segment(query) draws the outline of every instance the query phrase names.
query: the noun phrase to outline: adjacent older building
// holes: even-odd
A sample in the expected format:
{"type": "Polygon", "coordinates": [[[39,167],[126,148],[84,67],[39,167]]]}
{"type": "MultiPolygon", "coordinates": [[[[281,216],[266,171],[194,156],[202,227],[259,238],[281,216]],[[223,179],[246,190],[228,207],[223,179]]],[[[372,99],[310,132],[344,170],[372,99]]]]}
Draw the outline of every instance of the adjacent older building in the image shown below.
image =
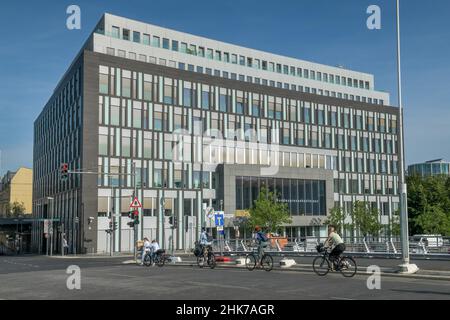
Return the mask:
{"type": "Polygon", "coordinates": [[[11,214],[14,203],[17,203],[23,205],[25,210],[24,215],[31,215],[32,211],[32,170],[27,168],[20,168],[15,172],[8,171],[2,178],[0,182],[0,217],[6,217],[11,214]]]}
{"type": "MultiPolygon", "coordinates": [[[[110,250],[109,222],[118,223],[113,245],[115,251],[131,251],[133,246],[133,230],[127,225],[129,208],[135,188],[140,201],[138,237],[157,239],[167,249],[173,241],[177,249],[190,248],[198,236],[200,228],[211,224],[203,209],[209,207],[226,212],[225,238],[235,238],[234,217],[249,209],[263,186],[276,191],[281,200],[288,204],[293,220],[284,230],[285,236],[298,237],[326,235],[323,223],[330,209],[336,205],[350,209],[354,201],[363,200],[380,210],[380,222],[386,225],[398,206],[398,109],[389,105],[389,94],[374,89],[374,75],[304,61],[216,41],[116,16],[105,14],[61,81],[36,121],[34,129],[34,209],[36,218],[56,218],[73,252],[104,252],[110,250]],[[59,170],[61,163],[69,163],[69,178],[62,181],[59,170]],[[170,216],[178,223],[175,229],[170,229],[170,216]]],[[[42,222],[36,221],[33,227],[33,240],[36,251],[45,247],[42,222]]],[[[61,243],[55,236],[55,248],[61,243]]]]}

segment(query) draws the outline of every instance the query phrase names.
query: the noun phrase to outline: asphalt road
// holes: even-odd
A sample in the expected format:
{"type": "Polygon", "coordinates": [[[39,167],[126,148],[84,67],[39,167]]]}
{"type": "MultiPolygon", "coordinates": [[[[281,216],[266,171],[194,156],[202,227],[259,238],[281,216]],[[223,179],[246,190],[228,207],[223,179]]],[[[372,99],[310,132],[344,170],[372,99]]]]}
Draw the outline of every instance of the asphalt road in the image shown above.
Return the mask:
{"type": "Polygon", "coordinates": [[[122,264],[123,258],[90,258],[64,259],[41,257],[0,257],[0,299],[56,299],[60,300],[77,299],[185,299],[190,300],[231,299],[235,300],[248,299],[262,299],[266,300],[287,299],[332,299],[336,300],[363,299],[441,299],[450,300],[450,281],[442,281],[391,277],[381,277],[381,290],[368,290],[366,276],[357,276],[351,279],[344,278],[339,274],[331,274],[325,277],[319,277],[310,272],[292,272],[276,271],[268,272],[257,270],[251,272],[241,269],[221,269],[211,270],[188,266],[142,267],[122,264]],[[67,278],[66,269],[69,265],[78,265],[81,270],[81,290],[68,290],[66,284],[67,278]]]}

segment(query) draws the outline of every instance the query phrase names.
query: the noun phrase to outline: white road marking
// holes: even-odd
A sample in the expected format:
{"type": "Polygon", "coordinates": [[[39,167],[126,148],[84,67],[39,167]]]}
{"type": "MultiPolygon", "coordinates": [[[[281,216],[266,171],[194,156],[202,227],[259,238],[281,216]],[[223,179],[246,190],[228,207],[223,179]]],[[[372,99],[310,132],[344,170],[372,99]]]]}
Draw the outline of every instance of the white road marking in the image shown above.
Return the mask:
{"type": "Polygon", "coordinates": [[[330,299],[339,300],[354,300],[354,299],[342,297],[330,297],[330,299]]]}

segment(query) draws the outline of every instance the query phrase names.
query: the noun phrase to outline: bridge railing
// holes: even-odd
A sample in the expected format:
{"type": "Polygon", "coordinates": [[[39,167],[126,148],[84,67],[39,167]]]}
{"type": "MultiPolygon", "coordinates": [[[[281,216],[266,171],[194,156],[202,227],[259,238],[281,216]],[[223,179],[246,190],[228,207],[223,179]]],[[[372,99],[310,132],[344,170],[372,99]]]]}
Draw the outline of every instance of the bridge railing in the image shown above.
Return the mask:
{"type": "MultiPolygon", "coordinates": [[[[399,239],[386,237],[375,238],[355,237],[350,238],[345,238],[346,252],[356,255],[367,256],[401,256],[401,245],[399,239]]],[[[274,239],[270,241],[268,246],[265,250],[273,254],[288,255],[311,255],[317,253],[316,247],[319,243],[323,243],[326,239],[325,237],[306,237],[300,238],[274,239]]],[[[417,256],[432,256],[441,257],[450,259],[450,238],[439,237],[439,241],[421,239],[411,237],[410,242],[410,254],[417,256]]],[[[213,247],[216,253],[221,251],[225,254],[242,254],[250,252],[257,245],[253,239],[248,238],[246,239],[226,239],[221,242],[218,240],[214,240],[213,247]]]]}

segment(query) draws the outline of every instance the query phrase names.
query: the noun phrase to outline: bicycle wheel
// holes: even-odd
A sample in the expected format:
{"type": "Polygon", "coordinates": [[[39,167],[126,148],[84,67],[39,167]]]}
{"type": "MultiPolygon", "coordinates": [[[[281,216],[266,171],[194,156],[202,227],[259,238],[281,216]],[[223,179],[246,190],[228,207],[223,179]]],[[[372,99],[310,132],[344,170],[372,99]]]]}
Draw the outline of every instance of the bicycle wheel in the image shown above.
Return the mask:
{"type": "Polygon", "coordinates": [[[144,265],[148,267],[152,265],[152,259],[150,254],[146,254],[144,258],[144,265]]]}
{"type": "Polygon", "coordinates": [[[340,261],[339,267],[340,271],[344,277],[350,277],[348,278],[354,277],[357,271],[357,265],[355,261],[352,257],[350,257],[344,256],[340,261]]]}
{"type": "Polygon", "coordinates": [[[249,271],[253,271],[254,270],[256,266],[257,260],[256,256],[253,254],[248,254],[245,259],[246,267],[249,271]]]}
{"type": "Polygon", "coordinates": [[[164,266],[165,262],[165,256],[163,255],[158,255],[156,259],[156,262],[157,266],[162,267],[164,266]]]}
{"type": "Polygon", "coordinates": [[[213,253],[210,253],[208,256],[208,264],[211,269],[214,269],[216,267],[216,263],[215,256],[213,253]]]}
{"type": "Polygon", "coordinates": [[[272,256],[265,254],[264,255],[261,260],[261,264],[264,270],[268,272],[272,270],[273,268],[273,260],[272,256]]]}
{"type": "Polygon", "coordinates": [[[317,256],[313,261],[313,269],[316,274],[320,276],[324,276],[329,272],[330,268],[330,263],[328,259],[326,257],[322,256],[317,256]]]}
{"type": "Polygon", "coordinates": [[[200,268],[203,268],[205,263],[205,258],[202,254],[201,256],[197,257],[197,263],[200,268]]]}

